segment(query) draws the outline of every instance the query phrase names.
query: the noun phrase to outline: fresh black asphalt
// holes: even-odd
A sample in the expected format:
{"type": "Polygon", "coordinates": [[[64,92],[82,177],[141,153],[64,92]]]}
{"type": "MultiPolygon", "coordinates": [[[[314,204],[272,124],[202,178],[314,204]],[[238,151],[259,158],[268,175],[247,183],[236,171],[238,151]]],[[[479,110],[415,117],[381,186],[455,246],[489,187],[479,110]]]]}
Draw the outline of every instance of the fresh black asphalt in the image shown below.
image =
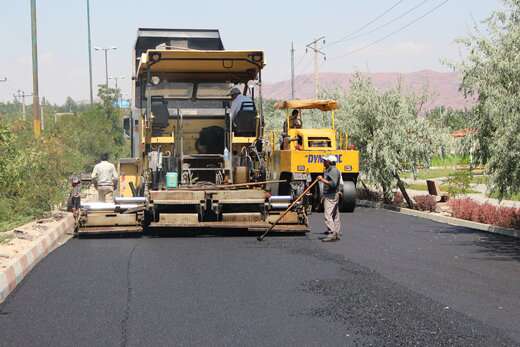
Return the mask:
{"type": "Polygon", "coordinates": [[[322,215],[312,215],[313,232],[306,236],[271,237],[261,243],[252,237],[190,237],[73,239],[42,261],[0,307],[0,346],[344,346],[370,345],[377,346],[520,346],[520,242],[514,239],[486,234],[380,210],[359,208],[354,214],[342,214],[344,237],[339,243],[325,244],[318,241],[322,215]]]}

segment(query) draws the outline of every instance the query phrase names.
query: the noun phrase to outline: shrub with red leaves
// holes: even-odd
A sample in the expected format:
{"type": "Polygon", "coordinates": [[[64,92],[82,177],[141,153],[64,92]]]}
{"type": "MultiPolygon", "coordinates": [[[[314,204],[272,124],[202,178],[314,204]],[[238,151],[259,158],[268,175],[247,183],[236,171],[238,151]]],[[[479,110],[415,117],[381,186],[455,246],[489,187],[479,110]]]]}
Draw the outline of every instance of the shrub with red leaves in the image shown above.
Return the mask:
{"type": "Polygon", "coordinates": [[[451,208],[453,217],[502,227],[507,228],[515,228],[520,229],[520,209],[493,205],[489,203],[480,204],[469,198],[457,199],[450,200],[449,205],[451,208]]]}
{"type": "Polygon", "coordinates": [[[517,208],[516,210],[515,217],[513,221],[513,228],[520,229],[520,208],[517,208]]]}
{"type": "Polygon", "coordinates": [[[358,198],[362,200],[374,201],[376,202],[381,201],[382,197],[380,192],[364,189],[358,189],[357,194],[358,192],[358,198]]]}
{"type": "Polygon", "coordinates": [[[393,200],[393,204],[398,206],[402,204],[404,200],[404,198],[401,192],[395,192],[394,195],[393,200]]]}
{"type": "Polygon", "coordinates": [[[496,225],[507,228],[512,228],[513,226],[516,213],[516,209],[513,208],[501,207],[498,210],[498,220],[496,224],[496,225]]]}
{"type": "Polygon", "coordinates": [[[479,217],[478,222],[486,224],[495,225],[497,225],[499,219],[497,206],[487,203],[484,204],[479,206],[479,217]]]}
{"type": "Polygon", "coordinates": [[[429,195],[420,195],[418,196],[414,196],[414,201],[415,199],[417,209],[421,210],[422,211],[428,211],[433,212],[436,210],[437,202],[435,196],[429,195]]]}
{"type": "Polygon", "coordinates": [[[474,210],[478,207],[478,204],[473,200],[469,198],[463,199],[453,199],[449,201],[449,205],[451,208],[453,217],[466,220],[471,220],[472,215],[474,210]]]}

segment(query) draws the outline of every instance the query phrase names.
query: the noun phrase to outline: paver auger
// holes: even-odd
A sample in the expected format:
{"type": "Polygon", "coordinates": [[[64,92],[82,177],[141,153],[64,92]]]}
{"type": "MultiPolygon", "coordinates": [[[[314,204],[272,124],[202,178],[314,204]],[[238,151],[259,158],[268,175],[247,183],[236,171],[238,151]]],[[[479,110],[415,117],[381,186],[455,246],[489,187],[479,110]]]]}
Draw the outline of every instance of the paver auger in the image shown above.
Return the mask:
{"type": "MultiPolygon", "coordinates": [[[[265,231],[293,201],[292,195],[271,195],[270,188],[269,178],[267,159],[269,146],[263,134],[264,122],[262,106],[261,77],[265,63],[263,51],[225,51],[218,30],[139,29],[135,49],[133,88],[134,102],[133,117],[129,124],[133,158],[119,161],[120,178],[119,195],[114,204],[85,204],[82,213],[80,233],[138,231],[152,229],[158,233],[163,231],[217,228],[224,230],[265,231]],[[236,114],[230,115],[231,99],[228,93],[233,86],[238,86],[250,101],[244,101],[236,114]]],[[[278,232],[308,232],[307,207],[300,201],[273,229],[278,232]]]]}

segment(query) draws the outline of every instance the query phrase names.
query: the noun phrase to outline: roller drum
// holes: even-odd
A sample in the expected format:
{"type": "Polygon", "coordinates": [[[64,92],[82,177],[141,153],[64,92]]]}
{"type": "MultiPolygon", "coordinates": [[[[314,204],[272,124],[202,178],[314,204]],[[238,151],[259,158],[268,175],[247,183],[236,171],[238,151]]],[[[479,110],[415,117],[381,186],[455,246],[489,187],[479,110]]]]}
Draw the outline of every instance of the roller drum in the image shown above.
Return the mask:
{"type": "Polygon", "coordinates": [[[144,197],[115,197],[115,199],[114,199],[116,204],[126,205],[127,204],[143,204],[146,202],[146,198],[144,197]]]}

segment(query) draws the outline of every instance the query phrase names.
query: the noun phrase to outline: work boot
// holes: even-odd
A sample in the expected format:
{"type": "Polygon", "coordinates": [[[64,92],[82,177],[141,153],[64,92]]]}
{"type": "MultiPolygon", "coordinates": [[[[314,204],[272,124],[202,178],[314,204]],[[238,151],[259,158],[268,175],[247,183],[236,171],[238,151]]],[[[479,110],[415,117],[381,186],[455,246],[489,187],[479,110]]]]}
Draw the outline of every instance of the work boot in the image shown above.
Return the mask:
{"type": "Polygon", "coordinates": [[[322,239],[321,241],[324,242],[334,242],[339,241],[339,237],[338,237],[334,235],[330,235],[327,237],[322,239]]]}

